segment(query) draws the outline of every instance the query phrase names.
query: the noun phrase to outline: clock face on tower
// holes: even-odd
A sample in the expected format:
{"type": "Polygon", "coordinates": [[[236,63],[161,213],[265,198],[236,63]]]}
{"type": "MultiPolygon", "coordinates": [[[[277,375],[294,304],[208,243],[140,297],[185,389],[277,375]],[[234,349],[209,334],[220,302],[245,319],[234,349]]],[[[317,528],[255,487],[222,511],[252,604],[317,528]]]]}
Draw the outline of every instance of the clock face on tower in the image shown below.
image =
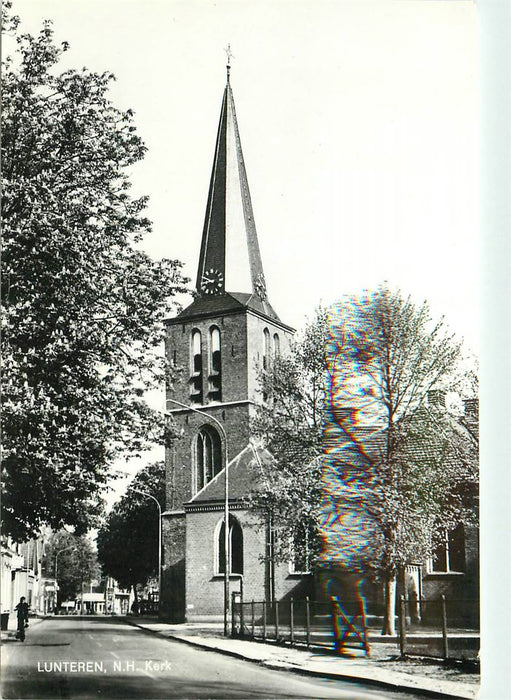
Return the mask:
{"type": "Polygon", "coordinates": [[[205,270],[201,279],[201,291],[205,294],[210,295],[222,293],[223,289],[224,281],[222,272],[211,267],[209,270],[205,270]]]}

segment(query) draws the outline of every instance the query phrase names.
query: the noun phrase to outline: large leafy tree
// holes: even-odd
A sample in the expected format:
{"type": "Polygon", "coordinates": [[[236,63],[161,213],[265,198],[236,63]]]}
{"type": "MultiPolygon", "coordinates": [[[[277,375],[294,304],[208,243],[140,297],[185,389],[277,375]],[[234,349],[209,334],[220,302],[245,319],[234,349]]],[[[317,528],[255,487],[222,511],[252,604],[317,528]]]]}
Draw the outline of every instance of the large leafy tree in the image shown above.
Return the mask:
{"type": "MultiPolygon", "coordinates": [[[[445,407],[440,398],[467,389],[472,369],[463,364],[461,346],[442,321],[433,323],[427,304],[418,305],[384,287],[359,297],[349,297],[327,310],[321,310],[297,340],[289,356],[277,358],[261,376],[264,398],[253,425],[276,459],[264,466],[258,490],[252,495],[251,504],[266,514],[281,533],[308,533],[307,543],[320,566],[337,566],[346,576],[348,588],[368,577],[383,582],[386,598],[385,631],[393,633],[396,578],[409,561],[422,561],[433,554],[442,534],[460,524],[473,522],[476,516],[477,492],[477,426],[445,407]]],[[[289,558],[288,537],[275,541],[274,558],[289,558]]]]}
{"type": "Polygon", "coordinates": [[[158,462],[148,466],[138,473],[127,492],[114,506],[99,531],[97,538],[98,556],[104,572],[118,581],[121,586],[127,588],[132,587],[136,600],[138,584],[145,585],[150,577],[158,576],[158,530],[159,526],[158,509],[153,499],[141,494],[148,494],[157,500],[162,510],[165,502],[165,467],[163,462],[158,462]]]}
{"type": "Polygon", "coordinates": [[[372,570],[383,581],[386,600],[385,632],[393,634],[396,577],[410,561],[422,561],[433,554],[440,533],[475,519],[478,465],[476,437],[441,400],[448,392],[455,392],[464,377],[460,375],[461,345],[448,330],[443,320],[433,323],[426,303],[418,306],[398,293],[384,287],[360,297],[350,297],[332,308],[329,321],[331,337],[327,347],[330,381],[330,399],[325,427],[325,518],[323,532],[325,543],[324,557],[340,561],[349,572],[372,570]]]}
{"type": "Polygon", "coordinates": [[[46,576],[52,579],[55,575],[59,587],[58,594],[58,603],[76,598],[80,594],[82,586],[100,578],[100,569],[96,553],[89,539],[84,536],[76,536],[64,530],[62,530],[51,535],[45,547],[45,554],[43,562],[43,570],[46,576]]]}
{"type": "Polygon", "coordinates": [[[146,149],[135,129],[132,111],[119,111],[107,97],[112,74],[69,69],[59,72],[59,59],[69,46],[54,44],[51,21],[45,22],[38,36],[20,33],[18,17],[4,19],[4,30],[17,49],[3,62],[2,152],[3,189],[2,204],[3,236],[2,280],[3,316],[3,500],[4,532],[19,540],[29,538],[46,523],[56,530],[67,524],[84,533],[102,509],[99,494],[107,478],[106,466],[119,451],[139,451],[160,432],[160,422],[144,401],[144,391],[161,381],[164,370],[158,351],[163,340],[162,319],[172,312],[173,298],[183,287],[180,262],[170,260],[153,261],[138,247],[144,234],[150,230],[150,223],[143,214],[147,198],[130,195],[129,169],[143,157],[146,149]]]}

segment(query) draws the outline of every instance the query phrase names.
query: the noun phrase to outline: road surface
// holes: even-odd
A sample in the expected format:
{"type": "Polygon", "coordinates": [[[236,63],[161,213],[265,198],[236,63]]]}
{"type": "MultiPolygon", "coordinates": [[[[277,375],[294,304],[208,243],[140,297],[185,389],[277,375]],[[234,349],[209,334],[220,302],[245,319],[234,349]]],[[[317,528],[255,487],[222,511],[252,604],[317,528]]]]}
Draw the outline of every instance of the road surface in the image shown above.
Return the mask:
{"type": "Polygon", "coordinates": [[[352,683],[305,677],[285,671],[278,671],[214,652],[202,650],[143,631],[114,618],[49,618],[28,630],[25,643],[8,639],[2,646],[2,697],[6,699],[117,698],[124,700],[135,698],[146,700],[178,698],[182,700],[201,698],[276,698],[337,698],[346,700],[417,699],[422,696],[387,692],[375,688],[369,689],[352,683]]]}

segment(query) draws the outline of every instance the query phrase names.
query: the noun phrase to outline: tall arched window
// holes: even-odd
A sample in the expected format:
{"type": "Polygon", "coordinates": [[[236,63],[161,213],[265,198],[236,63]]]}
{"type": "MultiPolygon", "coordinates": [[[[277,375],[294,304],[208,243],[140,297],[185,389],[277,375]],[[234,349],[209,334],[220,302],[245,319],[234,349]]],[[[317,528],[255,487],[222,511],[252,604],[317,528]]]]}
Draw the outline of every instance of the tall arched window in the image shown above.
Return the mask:
{"type": "Polygon", "coordinates": [[[220,437],[217,431],[210,426],[203,426],[199,431],[196,443],[195,455],[196,491],[201,489],[215,476],[222,470],[222,449],[220,437]]]}
{"type": "MultiPolygon", "coordinates": [[[[230,574],[243,574],[243,534],[241,526],[238,520],[233,516],[229,514],[229,538],[230,560],[230,574]]],[[[225,523],[222,522],[221,527],[217,530],[216,547],[217,574],[225,574],[225,523]]]]}
{"type": "Polygon", "coordinates": [[[212,327],[210,330],[209,345],[209,351],[210,355],[209,360],[209,387],[208,396],[211,401],[221,401],[222,396],[221,377],[221,341],[220,330],[216,327],[212,327]]]}
{"type": "Polygon", "coordinates": [[[277,333],[275,333],[273,337],[273,349],[274,357],[278,357],[280,354],[280,339],[277,333]]]}
{"type": "Polygon", "coordinates": [[[263,332],[263,369],[266,370],[269,368],[270,358],[270,335],[269,331],[266,327],[263,332]]]}
{"type": "Polygon", "coordinates": [[[192,330],[191,343],[191,365],[190,388],[190,395],[192,402],[202,404],[203,400],[202,378],[202,363],[201,340],[201,332],[197,329],[192,330]]]}

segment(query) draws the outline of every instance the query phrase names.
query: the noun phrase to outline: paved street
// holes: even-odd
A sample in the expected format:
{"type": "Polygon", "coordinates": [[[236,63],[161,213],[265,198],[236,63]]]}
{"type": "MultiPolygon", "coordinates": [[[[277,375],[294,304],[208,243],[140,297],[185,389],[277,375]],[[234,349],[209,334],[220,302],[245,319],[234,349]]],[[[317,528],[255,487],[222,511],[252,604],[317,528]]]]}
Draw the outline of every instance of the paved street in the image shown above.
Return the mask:
{"type": "Polygon", "coordinates": [[[51,618],[29,629],[25,643],[9,640],[4,643],[2,653],[2,698],[99,698],[182,698],[343,698],[347,700],[389,698],[407,698],[414,700],[424,696],[387,692],[338,681],[301,677],[286,671],[276,671],[216,653],[192,648],[182,643],[166,640],[110,618],[77,618],[51,618]]]}

